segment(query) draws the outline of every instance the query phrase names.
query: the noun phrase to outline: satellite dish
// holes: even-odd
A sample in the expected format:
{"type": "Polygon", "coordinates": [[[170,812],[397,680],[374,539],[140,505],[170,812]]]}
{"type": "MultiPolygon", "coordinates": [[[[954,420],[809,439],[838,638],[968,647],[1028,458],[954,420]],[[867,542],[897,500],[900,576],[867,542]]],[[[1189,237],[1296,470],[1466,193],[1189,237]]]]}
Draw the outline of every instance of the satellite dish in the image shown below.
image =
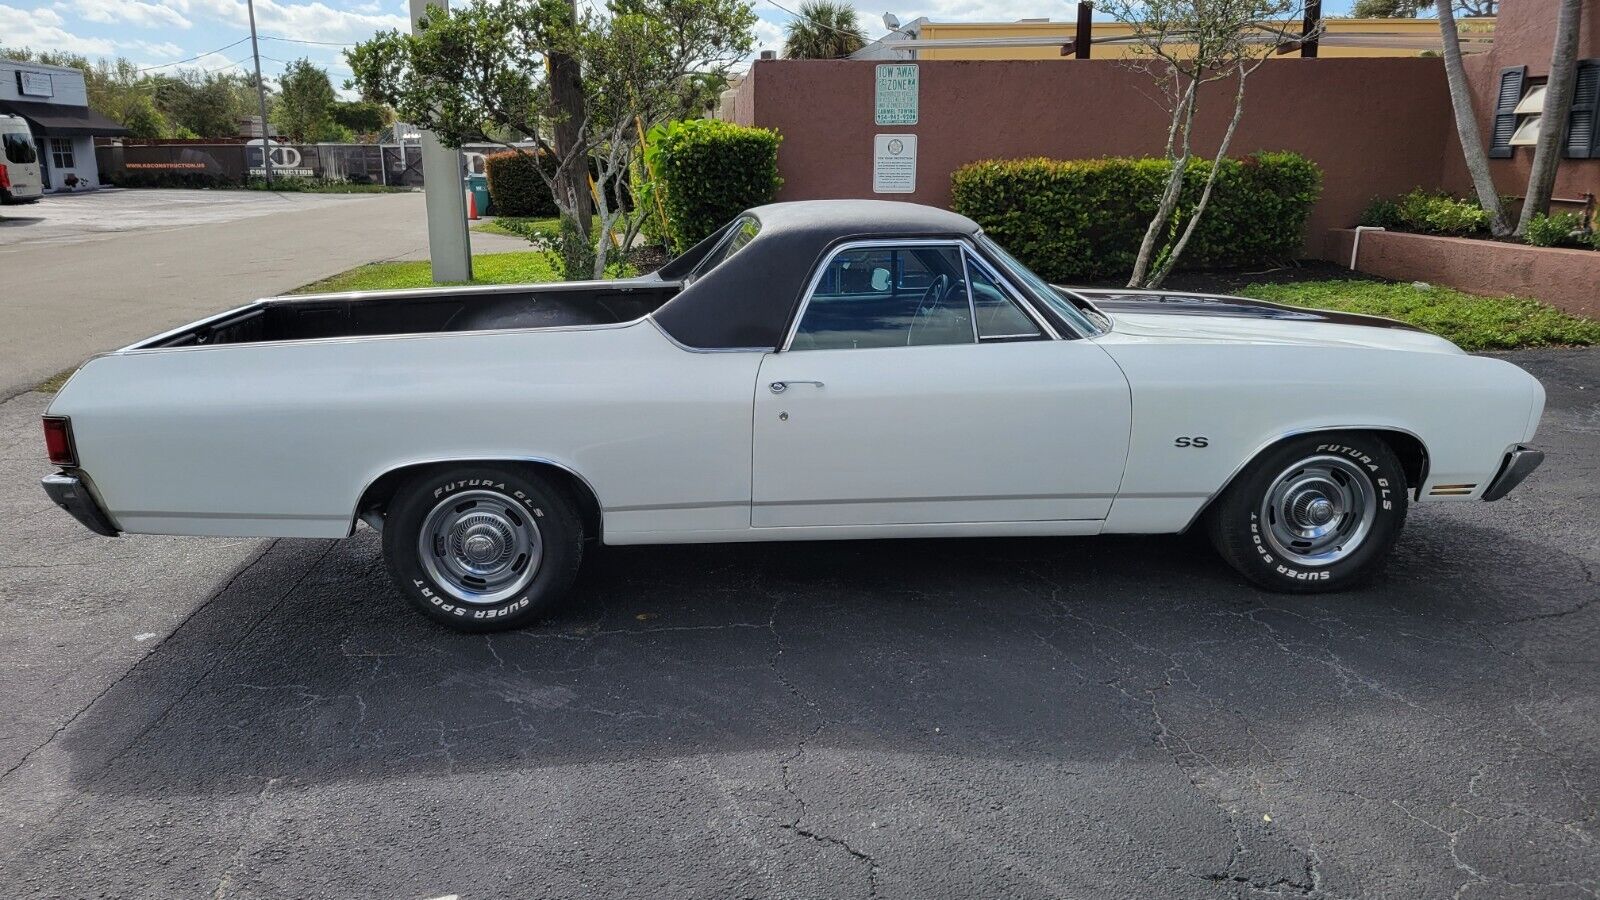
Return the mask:
{"type": "Polygon", "coordinates": [[[885,13],[882,20],[886,28],[891,31],[898,31],[900,28],[900,23],[897,17],[892,13],[885,13]]]}

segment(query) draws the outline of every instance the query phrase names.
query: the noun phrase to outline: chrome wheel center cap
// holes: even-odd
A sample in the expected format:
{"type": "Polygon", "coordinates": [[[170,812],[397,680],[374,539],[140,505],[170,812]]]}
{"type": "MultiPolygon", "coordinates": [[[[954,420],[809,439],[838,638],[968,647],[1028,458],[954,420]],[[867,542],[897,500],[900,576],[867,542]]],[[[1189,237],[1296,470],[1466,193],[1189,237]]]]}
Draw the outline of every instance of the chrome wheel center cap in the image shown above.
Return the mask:
{"type": "Polygon", "coordinates": [[[1305,514],[1307,521],[1311,524],[1320,526],[1326,524],[1334,518],[1335,508],[1331,501],[1325,498],[1316,498],[1306,505],[1305,514]]]}
{"type": "Polygon", "coordinates": [[[501,555],[502,547],[501,541],[492,529],[480,526],[469,533],[462,542],[462,553],[467,560],[476,565],[483,565],[493,562],[501,555]]]}

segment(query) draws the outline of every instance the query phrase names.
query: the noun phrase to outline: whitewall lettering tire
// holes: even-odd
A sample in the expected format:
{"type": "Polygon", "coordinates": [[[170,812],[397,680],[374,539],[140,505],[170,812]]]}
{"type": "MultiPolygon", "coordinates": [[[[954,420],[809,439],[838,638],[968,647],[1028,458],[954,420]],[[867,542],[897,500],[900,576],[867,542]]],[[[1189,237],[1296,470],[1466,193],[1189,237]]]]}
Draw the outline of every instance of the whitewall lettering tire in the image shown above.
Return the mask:
{"type": "Polygon", "coordinates": [[[452,628],[472,633],[519,628],[543,616],[564,597],[577,573],[584,547],[581,520],[567,494],[536,474],[512,466],[463,464],[435,469],[410,479],[396,494],[384,518],[383,547],[390,574],[401,593],[423,614],[452,628]]]}
{"type": "Polygon", "coordinates": [[[1227,562],[1252,581],[1271,590],[1300,593],[1336,591],[1356,586],[1380,569],[1403,526],[1407,510],[1406,473],[1394,452],[1381,437],[1363,431],[1309,435],[1290,439],[1266,451],[1243,470],[1208,512],[1207,528],[1213,543],[1227,562]]]}

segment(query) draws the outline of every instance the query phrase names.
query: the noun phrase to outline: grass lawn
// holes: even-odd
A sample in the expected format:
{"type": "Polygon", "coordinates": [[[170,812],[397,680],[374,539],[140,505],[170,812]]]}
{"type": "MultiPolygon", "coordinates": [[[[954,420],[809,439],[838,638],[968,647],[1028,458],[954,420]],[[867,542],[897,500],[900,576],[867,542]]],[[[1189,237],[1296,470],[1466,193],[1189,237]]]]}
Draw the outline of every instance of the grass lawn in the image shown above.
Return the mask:
{"type": "MultiPolygon", "coordinates": [[[[527,239],[531,236],[560,230],[560,219],[556,217],[543,218],[527,217],[496,217],[472,226],[473,231],[519,237],[527,239]]],[[[597,227],[598,216],[591,218],[591,228],[597,227]]]]}
{"type": "Polygon", "coordinates": [[[1468,351],[1498,350],[1550,346],[1580,346],[1600,344],[1600,321],[1570,315],[1535,300],[1513,297],[1480,297],[1441,287],[1419,288],[1407,283],[1394,284],[1352,280],[1327,280],[1292,283],[1248,285],[1236,292],[1241,295],[1284,304],[1380,316],[1405,322],[1438,334],[1468,351]]]}
{"type": "MultiPolygon", "coordinates": [[[[293,293],[388,290],[434,286],[430,263],[425,260],[367,264],[298,288],[293,293]]],[[[506,284],[556,281],[556,274],[544,254],[538,250],[477,255],[473,257],[473,284],[506,284]]]]}

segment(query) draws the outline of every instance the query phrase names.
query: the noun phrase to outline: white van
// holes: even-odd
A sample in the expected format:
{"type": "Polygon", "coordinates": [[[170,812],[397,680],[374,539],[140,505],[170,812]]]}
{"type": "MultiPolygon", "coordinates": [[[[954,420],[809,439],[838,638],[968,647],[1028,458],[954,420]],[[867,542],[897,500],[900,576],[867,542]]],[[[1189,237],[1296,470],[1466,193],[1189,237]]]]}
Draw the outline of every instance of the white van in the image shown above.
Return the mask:
{"type": "Polygon", "coordinates": [[[39,200],[43,193],[41,170],[36,145],[25,120],[15,115],[0,115],[0,204],[29,203],[39,200]]]}

